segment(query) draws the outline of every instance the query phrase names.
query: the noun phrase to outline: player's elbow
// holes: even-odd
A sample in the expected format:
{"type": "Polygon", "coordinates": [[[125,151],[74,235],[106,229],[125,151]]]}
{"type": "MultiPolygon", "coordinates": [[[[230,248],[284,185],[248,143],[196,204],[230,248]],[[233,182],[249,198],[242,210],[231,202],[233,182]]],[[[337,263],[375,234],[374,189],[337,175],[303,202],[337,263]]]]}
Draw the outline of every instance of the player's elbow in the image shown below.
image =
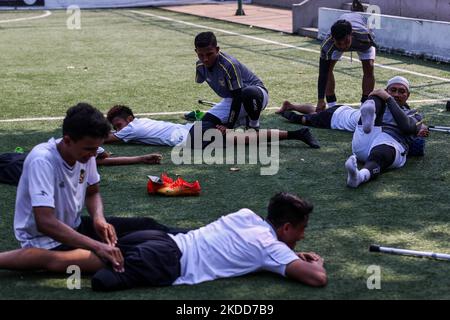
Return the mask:
{"type": "Polygon", "coordinates": [[[325,271],[324,269],[324,271],[316,273],[312,279],[311,278],[311,283],[308,283],[312,286],[317,287],[323,287],[327,285],[328,281],[327,275],[325,271]]]}
{"type": "Polygon", "coordinates": [[[47,235],[52,231],[54,226],[52,222],[47,219],[36,219],[36,228],[38,232],[43,234],[47,235]]]}

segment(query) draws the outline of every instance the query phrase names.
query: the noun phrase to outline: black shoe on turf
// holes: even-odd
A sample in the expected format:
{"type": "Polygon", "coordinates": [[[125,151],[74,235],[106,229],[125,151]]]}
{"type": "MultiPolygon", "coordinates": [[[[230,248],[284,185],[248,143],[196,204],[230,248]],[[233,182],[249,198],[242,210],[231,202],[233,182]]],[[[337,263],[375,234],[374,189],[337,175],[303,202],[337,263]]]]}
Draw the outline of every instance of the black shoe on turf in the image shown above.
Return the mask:
{"type": "Polygon", "coordinates": [[[319,148],[320,148],[319,142],[317,140],[312,134],[309,129],[310,128],[303,128],[294,132],[294,137],[298,140],[300,140],[304,142],[312,148],[318,149],[319,148]]]}

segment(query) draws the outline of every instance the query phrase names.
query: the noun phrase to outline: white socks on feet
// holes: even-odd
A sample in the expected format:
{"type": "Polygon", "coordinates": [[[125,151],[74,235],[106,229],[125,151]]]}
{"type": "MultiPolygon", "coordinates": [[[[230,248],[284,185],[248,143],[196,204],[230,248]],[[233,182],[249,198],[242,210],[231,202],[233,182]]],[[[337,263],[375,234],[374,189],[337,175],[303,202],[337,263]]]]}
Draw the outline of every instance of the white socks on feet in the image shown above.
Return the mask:
{"type": "Polygon", "coordinates": [[[373,128],[375,120],[375,112],[376,110],[375,101],[371,100],[368,100],[364,102],[360,108],[361,114],[361,120],[363,128],[363,131],[367,134],[371,132],[373,128]]]}
{"type": "Polygon", "coordinates": [[[352,188],[356,188],[361,184],[369,180],[370,178],[370,174],[369,170],[364,168],[360,170],[358,170],[357,165],[357,160],[355,155],[353,155],[349,157],[345,163],[345,167],[347,171],[348,175],[347,180],[347,186],[352,188]]]}

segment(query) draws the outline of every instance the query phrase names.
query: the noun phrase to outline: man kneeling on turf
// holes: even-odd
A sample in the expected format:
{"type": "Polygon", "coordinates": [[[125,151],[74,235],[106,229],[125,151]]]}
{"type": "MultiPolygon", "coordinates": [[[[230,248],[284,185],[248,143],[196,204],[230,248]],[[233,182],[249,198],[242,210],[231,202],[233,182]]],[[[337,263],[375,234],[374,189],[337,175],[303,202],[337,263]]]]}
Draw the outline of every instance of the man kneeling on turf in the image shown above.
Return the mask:
{"type": "MultiPolygon", "coordinates": [[[[202,143],[197,144],[204,149],[211,141],[203,141],[203,138],[196,135],[195,125],[191,123],[185,124],[178,124],[170,122],[135,117],[132,110],[129,107],[121,105],[116,105],[108,111],[107,118],[117,132],[111,132],[104,143],[125,142],[130,142],[154,145],[162,145],[173,146],[182,145],[190,142],[193,149],[196,145],[194,143],[195,139],[201,139],[202,143]]],[[[275,129],[268,129],[267,134],[269,139],[272,134],[276,134],[280,140],[299,140],[304,142],[313,148],[320,148],[320,145],[311,133],[308,128],[304,128],[294,131],[287,131],[275,129]]],[[[202,125],[200,121],[201,129],[198,131],[203,135],[208,130],[219,130],[226,138],[227,128],[222,125],[216,125],[208,122],[211,126],[202,125]]],[[[245,133],[232,135],[236,140],[232,142],[244,141],[248,143],[250,139],[239,139],[239,135],[249,135],[245,133]]],[[[253,130],[257,137],[261,134],[253,130]]]]}

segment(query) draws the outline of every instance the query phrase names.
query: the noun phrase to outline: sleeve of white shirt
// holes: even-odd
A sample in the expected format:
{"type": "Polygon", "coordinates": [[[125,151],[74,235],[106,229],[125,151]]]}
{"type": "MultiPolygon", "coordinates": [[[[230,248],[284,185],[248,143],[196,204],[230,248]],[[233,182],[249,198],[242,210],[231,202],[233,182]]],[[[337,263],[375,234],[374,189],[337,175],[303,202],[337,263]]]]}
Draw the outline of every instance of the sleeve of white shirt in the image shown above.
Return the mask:
{"type": "Polygon", "coordinates": [[[54,208],[55,206],[54,194],[55,182],[54,169],[50,162],[42,159],[35,159],[30,163],[29,168],[29,191],[31,202],[32,207],[49,207],[54,208]]]}
{"type": "Polygon", "coordinates": [[[279,274],[285,277],[286,266],[293,261],[297,260],[299,258],[294,251],[290,249],[287,245],[279,241],[272,241],[271,243],[266,245],[264,249],[265,249],[267,255],[265,260],[265,264],[261,267],[265,270],[279,274]]]}
{"type": "Polygon", "coordinates": [[[87,179],[87,183],[89,186],[92,185],[96,184],[100,182],[100,176],[97,170],[96,161],[94,157],[92,157],[88,162],[86,168],[87,179]]]}
{"type": "Polygon", "coordinates": [[[128,142],[136,139],[136,131],[134,127],[130,122],[129,124],[119,131],[114,133],[115,136],[119,139],[125,141],[123,142],[128,142]]]}

